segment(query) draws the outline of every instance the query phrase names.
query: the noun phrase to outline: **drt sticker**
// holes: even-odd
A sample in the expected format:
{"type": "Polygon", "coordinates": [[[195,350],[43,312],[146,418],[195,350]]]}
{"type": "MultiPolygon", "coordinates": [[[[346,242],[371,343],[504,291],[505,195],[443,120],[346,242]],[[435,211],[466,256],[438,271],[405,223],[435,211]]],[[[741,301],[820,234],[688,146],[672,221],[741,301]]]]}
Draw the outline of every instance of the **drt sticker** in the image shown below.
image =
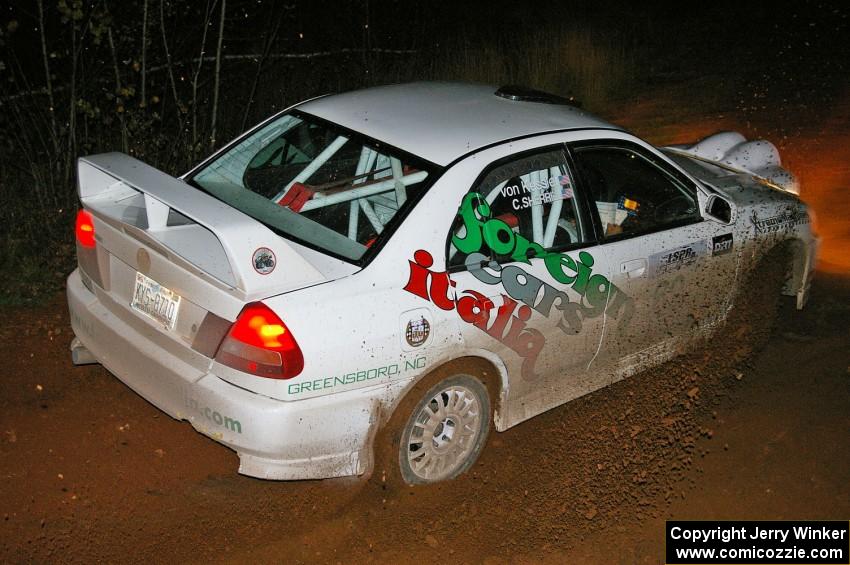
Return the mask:
{"type": "Polygon", "coordinates": [[[714,235],[712,242],[712,255],[715,256],[727,254],[733,250],[733,234],[731,233],[715,236],[714,235]]]}

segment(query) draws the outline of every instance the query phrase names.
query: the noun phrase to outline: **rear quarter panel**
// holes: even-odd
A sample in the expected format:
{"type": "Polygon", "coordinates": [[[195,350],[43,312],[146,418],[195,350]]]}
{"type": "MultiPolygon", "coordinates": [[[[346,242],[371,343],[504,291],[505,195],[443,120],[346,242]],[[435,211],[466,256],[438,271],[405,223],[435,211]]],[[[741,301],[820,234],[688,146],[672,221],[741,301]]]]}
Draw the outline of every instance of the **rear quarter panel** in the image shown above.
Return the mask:
{"type": "Polygon", "coordinates": [[[304,371],[295,378],[284,381],[255,378],[215,363],[213,371],[229,382],[277,399],[296,400],[365,387],[385,387],[389,394],[399,388],[386,385],[400,381],[412,382],[447,361],[465,354],[464,343],[454,313],[403,289],[409,282],[414,253],[420,249],[428,251],[435,258],[434,270],[444,271],[445,241],[462,194],[466,189],[459,179],[462,175],[450,171],[439,179],[411,212],[381,252],[365,269],[344,278],[281,295],[264,301],[280,315],[302,349],[305,362],[304,371]],[[420,324],[423,317],[428,325],[427,338],[421,343],[407,340],[408,323],[420,324]]]}

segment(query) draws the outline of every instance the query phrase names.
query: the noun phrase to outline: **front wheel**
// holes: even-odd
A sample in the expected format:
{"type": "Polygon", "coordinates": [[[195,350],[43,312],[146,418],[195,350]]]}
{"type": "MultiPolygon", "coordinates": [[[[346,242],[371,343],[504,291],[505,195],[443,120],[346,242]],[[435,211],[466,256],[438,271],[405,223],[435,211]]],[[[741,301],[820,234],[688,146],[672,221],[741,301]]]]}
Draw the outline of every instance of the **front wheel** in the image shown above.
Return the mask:
{"type": "Polygon", "coordinates": [[[490,403],[486,387],[478,378],[466,375],[456,375],[443,380],[430,389],[415,406],[408,418],[399,442],[399,464],[402,477],[407,484],[425,484],[451,479],[466,471],[474,464],[485,444],[490,425],[490,403]]]}

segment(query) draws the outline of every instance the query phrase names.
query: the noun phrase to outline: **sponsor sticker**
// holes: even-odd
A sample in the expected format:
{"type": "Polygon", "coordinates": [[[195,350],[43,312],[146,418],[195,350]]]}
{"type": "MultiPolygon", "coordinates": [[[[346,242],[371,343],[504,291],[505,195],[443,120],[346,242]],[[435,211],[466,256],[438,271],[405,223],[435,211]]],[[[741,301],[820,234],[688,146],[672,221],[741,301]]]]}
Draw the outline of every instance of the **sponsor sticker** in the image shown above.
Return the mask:
{"type": "Polygon", "coordinates": [[[752,212],[750,219],[755,234],[786,233],[793,231],[797,226],[810,223],[810,219],[806,211],[793,207],[789,207],[784,211],[770,217],[760,217],[756,211],[752,212]]]}
{"type": "Polygon", "coordinates": [[[404,357],[399,361],[377,367],[356,369],[346,373],[303,381],[297,380],[287,386],[287,392],[291,395],[330,389],[378,379],[385,382],[394,378],[415,372],[420,372],[427,367],[427,358],[423,355],[415,357],[404,357]]]}
{"type": "Polygon", "coordinates": [[[712,240],[712,255],[715,256],[723,255],[731,252],[733,248],[733,237],[732,233],[714,236],[712,240]]]}
{"type": "MultiPolygon", "coordinates": [[[[546,342],[546,336],[536,328],[531,316],[553,317],[556,327],[567,335],[581,334],[583,321],[607,314],[619,324],[628,325],[634,312],[634,301],[602,274],[594,271],[595,257],[585,250],[573,255],[546,251],[539,245],[512,231],[509,225],[493,216],[484,196],[476,192],[469,192],[464,198],[457,213],[466,229],[452,236],[453,246],[466,257],[464,263],[468,272],[480,282],[495,288],[484,293],[471,289],[456,288],[457,282],[452,280],[448,272],[432,269],[435,257],[426,249],[415,250],[409,264],[409,279],[404,289],[444,311],[455,311],[460,320],[477,328],[509,348],[522,358],[521,375],[524,380],[536,380],[535,363],[546,342]],[[539,278],[523,268],[521,264],[530,264],[529,249],[542,259],[548,279],[539,278]],[[510,264],[500,264],[484,253],[490,250],[513,258],[510,264]],[[511,231],[507,241],[498,234],[511,231]]],[[[406,324],[414,316],[404,316],[401,323],[406,324]]],[[[403,339],[402,347],[409,347],[403,339]]]]}
{"type": "Polygon", "coordinates": [[[253,253],[252,264],[255,271],[262,275],[266,275],[272,272],[276,265],[276,257],[273,251],[266,247],[260,247],[253,253]]]}
{"type": "Polygon", "coordinates": [[[708,244],[704,241],[697,241],[670,250],[666,250],[655,254],[649,257],[650,276],[655,276],[675,271],[693,264],[702,256],[706,255],[708,244]]]}
{"type": "Polygon", "coordinates": [[[417,319],[415,319],[408,321],[405,332],[405,337],[408,344],[413,347],[418,347],[426,342],[430,334],[430,324],[424,316],[417,319]]]}
{"type": "Polygon", "coordinates": [[[399,330],[401,346],[404,351],[412,351],[430,346],[434,338],[434,332],[435,328],[433,316],[431,312],[428,308],[417,308],[402,313],[399,317],[399,330]]]}

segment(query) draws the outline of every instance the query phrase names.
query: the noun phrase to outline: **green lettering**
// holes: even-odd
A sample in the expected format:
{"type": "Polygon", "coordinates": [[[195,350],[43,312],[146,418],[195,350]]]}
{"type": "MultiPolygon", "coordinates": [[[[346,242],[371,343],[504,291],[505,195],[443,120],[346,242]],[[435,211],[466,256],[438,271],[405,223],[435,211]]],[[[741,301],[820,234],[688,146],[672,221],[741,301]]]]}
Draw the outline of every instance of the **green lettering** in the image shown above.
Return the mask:
{"type": "Polygon", "coordinates": [[[224,417],[224,423],[225,427],[231,430],[240,434],[242,433],[242,429],[241,422],[237,420],[234,420],[228,417],[224,417]]]}
{"type": "Polygon", "coordinates": [[[490,219],[484,224],[483,231],[484,239],[492,251],[498,255],[509,255],[514,249],[516,240],[516,236],[510,226],[502,220],[494,219],[490,219]]]}
{"type": "Polygon", "coordinates": [[[511,256],[512,260],[525,263],[530,264],[530,259],[536,257],[544,257],[546,253],[543,247],[538,243],[529,241],[529,240],[521,235],[517,234],[515,238],[516,246],[511,256]],[[529,256],[529,252],[533,252],[530,258],[529,256]]]}
{"type": "Polygon", "coordinates": [[[578,275],[572,287],[579,295],[585,295],[586,289],[590,276],[594,262],[593,256],[586,252],[583,251],[579,253],[579,263],[577,266],[577,271],[578,275]]]}
{"type": "Polygon", "coordinates": [[[544,256],[544,263],[551,277],[558,282],[564,284],[572,284],[575,280],[578,273],[578,269],[574,259],[568,255],[556,253],[551,253],[544,256]],[[575,275],[569,275],[564,271],[564,267],[577,274],[575,275]]]}
{"type": "Polygon", "coordinates": [[[607,302],[611,284],[607,278],[600,274],[595,274],[589,278],[586,290],[585,297],[591,308],[583,308],[584,315],[589,318],[596,317],[604,312],[607,302]]]}
{"type": "Polygon", "coordinates": [[[453,235],[452,240],[453,245],[462,253],[467,254],[479,251],[483,243],[482,232],[483,220],[489,218],[490,212],[490,208],[486,201],[479,193],[470,192],[463,199],[458,214],[462,219],[465,230],[463,238],[457,234],[453,235]],[[478,202],[477,206],[472,202],[478,202]]]}
{"type": "Polygon", "coordinates": [[[606,308],[606,312],[612,317],[617,320],[621,326],[627,325],[630,321],[635,309],[634,300],[615,285],[611,285],[611,297],[606,308]]]}

